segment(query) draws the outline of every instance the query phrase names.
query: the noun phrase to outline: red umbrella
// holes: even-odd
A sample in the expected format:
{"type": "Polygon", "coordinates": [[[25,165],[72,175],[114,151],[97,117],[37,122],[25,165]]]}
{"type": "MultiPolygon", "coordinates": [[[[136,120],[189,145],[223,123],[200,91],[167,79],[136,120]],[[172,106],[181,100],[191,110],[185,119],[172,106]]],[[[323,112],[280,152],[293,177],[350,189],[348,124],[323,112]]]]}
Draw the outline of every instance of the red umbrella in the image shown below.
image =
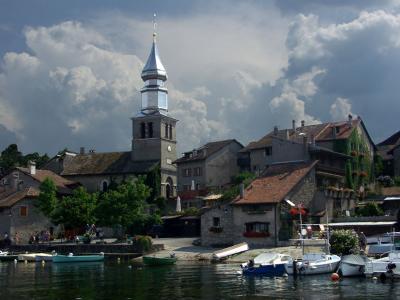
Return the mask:
{"type": "Polygon", "coordinates": [[[293,216],[301,214],[302,215],[306,215],[307,213],[307,211],[305,209],[301,208],[300,209],[295,207],[294,207],[290,209],[289,213],[293,216]]]}

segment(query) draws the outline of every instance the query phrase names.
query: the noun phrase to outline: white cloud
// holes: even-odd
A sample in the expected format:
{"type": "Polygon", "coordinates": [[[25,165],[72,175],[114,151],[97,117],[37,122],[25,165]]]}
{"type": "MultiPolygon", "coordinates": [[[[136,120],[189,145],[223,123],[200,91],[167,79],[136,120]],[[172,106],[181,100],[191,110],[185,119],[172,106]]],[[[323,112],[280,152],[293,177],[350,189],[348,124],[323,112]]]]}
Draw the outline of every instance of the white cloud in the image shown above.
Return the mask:
{"type": "Polygon", "coordinates": [[[331,105],[330,109],[330,113],[332,117],[333,120],[341,120],[346,119],[349,114],[353,114],[351,111],[351,104],[349,100],[344,98],[339,98],[335,99],[337,100],[331,105]]]}

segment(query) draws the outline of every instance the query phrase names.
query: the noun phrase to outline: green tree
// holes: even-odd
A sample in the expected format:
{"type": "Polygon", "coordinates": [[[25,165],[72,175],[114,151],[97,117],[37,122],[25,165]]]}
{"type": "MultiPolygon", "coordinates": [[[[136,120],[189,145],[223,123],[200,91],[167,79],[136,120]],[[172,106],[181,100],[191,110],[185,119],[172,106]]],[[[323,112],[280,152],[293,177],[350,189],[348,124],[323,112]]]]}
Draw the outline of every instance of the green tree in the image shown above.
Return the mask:
{"type": "Polygon", "coordinates": [[[40,193],[38,199],[36,203],[36,207],[39,208],[42,213],[46,216],[51,218],[53,212],[56,207],[57,203],[57,190],[56,186],[53,181],[49,178],[46,178],[41,184],[39,187],[40,193]]]}
{"type": "Polygon", "coordinates": [[[15,144],[10,144],[5,150],[1,152],[0,162],[0,166],[3,170],[6,174],[7,173],[13,168],[19,165],[21,161],[22,157],[22,153],[18,150],[18,146],[15,144]]]}
{"type": "Polygon", "coordinates": [[[97,205],[98,199],[98,193],[89,194],[82,186],[74,190],[72,196],[64,196],[57,204],[52,214],[52,221],[56,224],[63,224],[65,228],[69,229],[74,228],[79,228],[84,226],[87,224],[91,224],[96,222],[95,211],[97,205]]]}
{"type": "Polygon", "coordinates": [[[334,254],[343,255],[347,255],[353,253],[355,254],[359,252],[360,248],[359,247],[359,240],[357,234],[350,230],[336,230],[331,233],[330,240],[329,238],[331,252],[334,254]]]}
{"type": "Polygon", "coordinates": [[[231,178],[231,182],[233,183],[233,186],[229,188],[224,191],[222,196],[222,200],[231,200],[233,199],[239,194],[240,190],[240,184],[243,183],[245,188],[254,180],[256,176],[253,173],[249,172],[243,172],[231,178]]]}
{"type": "Polygon", "coordinates": [[[100,196],[99,203],[96,212],[97,217],[101,225],[110,226],[121,225],[125,230],[129,229],[133,232],[137,233],[142,232],[148,227],[155,223],[160,222],[159,217],[155,214],[151,216],[148,212],[148,205],[146,200],[150,195],[151,190],[144,182],[144,177],[140,176],[136,181],[128,181],[119,185],[116,189],[107,191],[100,196]]]}

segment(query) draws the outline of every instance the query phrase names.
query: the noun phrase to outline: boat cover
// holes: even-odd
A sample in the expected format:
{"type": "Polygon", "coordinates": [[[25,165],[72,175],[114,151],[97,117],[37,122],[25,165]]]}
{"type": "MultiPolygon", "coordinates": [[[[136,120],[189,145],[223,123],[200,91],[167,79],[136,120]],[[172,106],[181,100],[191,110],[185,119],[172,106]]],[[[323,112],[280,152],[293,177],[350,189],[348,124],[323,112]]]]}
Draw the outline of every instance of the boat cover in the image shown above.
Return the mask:
{"type": "Polygon", "coordinates": [[[276,253],[262,253],[260,254],[254,258],[254,263],[257,264],[266,264],[271,263],[278,258],[279,258],[279,255],[276,253]]]}
{"type": "Polygon", "coordinates": [[[360,255],[356,255],[350,254],[352,255],[346,255],[342,257],[341,261],[344,263],[346,263],[354,265],[364,266],[366,264],[367,258],[364,256],[360,255]]]}

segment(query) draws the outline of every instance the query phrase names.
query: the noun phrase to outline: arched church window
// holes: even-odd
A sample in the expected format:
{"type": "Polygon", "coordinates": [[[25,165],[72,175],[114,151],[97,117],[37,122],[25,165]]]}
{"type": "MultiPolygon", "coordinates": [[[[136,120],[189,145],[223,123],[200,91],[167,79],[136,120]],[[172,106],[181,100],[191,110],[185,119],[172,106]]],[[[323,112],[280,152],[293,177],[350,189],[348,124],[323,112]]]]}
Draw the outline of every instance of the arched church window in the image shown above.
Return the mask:
{"type": "Polygon", "coordinates": [[[109,185],[107,181],[105,180],[104,180],[101,185],[101,189],[104,193],[105,192],[108,190],[109,185]]]}
{"type": "Polygon", "coordinates": [[[150,122],[148,124],[148,137],[151,138],[153,137],[153,124],[154,123],[150,122]]]}
{"type": "Polygon", "coordinates": [[[168,138],[169,134],[169,125],[167,124],[165,124],[165,138],[168,138]]]}
{"type": "Polygon", "coordinates": [[[141,138],[144,139],[146,135],[146,131],[145,124],[143,121],[140,125],[141,125],[141,138]]]}

